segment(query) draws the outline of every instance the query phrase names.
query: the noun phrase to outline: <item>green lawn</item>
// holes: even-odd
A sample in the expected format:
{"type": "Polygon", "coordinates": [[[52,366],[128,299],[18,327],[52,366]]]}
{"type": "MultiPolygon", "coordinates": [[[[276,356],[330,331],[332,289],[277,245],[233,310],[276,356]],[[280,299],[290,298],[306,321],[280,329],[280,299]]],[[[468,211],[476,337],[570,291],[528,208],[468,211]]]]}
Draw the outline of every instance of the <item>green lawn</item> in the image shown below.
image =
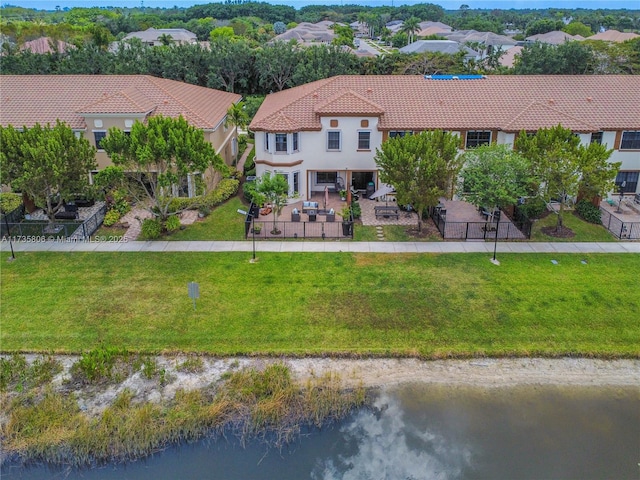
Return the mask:
{"type": "Polygon", "coordinates": [[[552,213],[541,219],[535,221],[532,232],[531,241],[551,242],[609,242],[616,241],[615,237],[610,233],[601,225],[592,224],[585,221],[573,214],[571,211],[563,213],[563,222],[564,226],[571,228],[576,236],[569,238],[559,238],[546,235],[540,230],[544,227],[557,225],[557,215],[552,213]]]}
{"type": "Polygon", "coordinates": [[[163,238],[163,240],[188,241],[205,241],[244,240],[244,225],[245,217],[237,212],[238,209],[247,210],[248,206],[244,204],[238,196],[237,195],[215,208],[210,215],[185,228],[163,238]]]}
{"type": "Polygon", "coordinates": [[[19,253],[16,261],[7,264],[8,253],[1,253],[1,319],[0,344],[3,351],[41,351],[76,352],[104,345],[145,352],[185,351],[218,354],[312,354],[335,353],[390,355],[419,355],[432,358],[469,355],[553,355],[640,356],[640,285],[636,279],[640,266],[640,255],[599,255],[501,254],[501,267],[492,266],[486,254],[289,254],[259,253],[260,263],[249,264],[250,253],[19,253]],[[199,281],[201,295],[195,312],[187,293],[187,282],[199,281]]]}

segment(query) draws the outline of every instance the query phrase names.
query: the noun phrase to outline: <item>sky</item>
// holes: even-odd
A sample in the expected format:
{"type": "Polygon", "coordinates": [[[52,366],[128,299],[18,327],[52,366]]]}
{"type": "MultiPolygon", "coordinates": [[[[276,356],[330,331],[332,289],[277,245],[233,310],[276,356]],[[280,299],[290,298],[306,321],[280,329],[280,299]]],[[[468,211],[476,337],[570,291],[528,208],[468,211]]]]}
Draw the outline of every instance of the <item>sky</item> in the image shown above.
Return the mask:
{"type": "MultiPolygon", "coordinates": [[[[461,4],[467,4],[472,9],[482,8],[487,9],[519,9],[532,8],[536,9],[555,8],[562,8],[573,9],[577,8],[600,9],[640,9],[640,0],[265,0],[270,3],[300,8],[306,5],[327,5],[354,4],[372,6],[392,6],[409,5],[419,3],[433,3],[441,6],[447,10],[457,10],[461,4]]],[[[68,7],[136,7],[143,6],[147,7],[170,8],[174,6],[185,8],[195,5],[213,3],[212,0],[8,0],[2,1],[2,5],[11,5],[44,10],[54,10],[57,5],[61,8],[68,7]]]]}

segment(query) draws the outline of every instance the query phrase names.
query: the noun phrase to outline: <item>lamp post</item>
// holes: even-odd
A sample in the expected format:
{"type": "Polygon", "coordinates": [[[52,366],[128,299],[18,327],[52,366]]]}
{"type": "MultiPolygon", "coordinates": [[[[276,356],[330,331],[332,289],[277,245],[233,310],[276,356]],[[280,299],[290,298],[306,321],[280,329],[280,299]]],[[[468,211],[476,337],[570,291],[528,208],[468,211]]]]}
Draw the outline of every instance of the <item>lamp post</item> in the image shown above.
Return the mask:
{"type": "Polygon", "coordinates": [[[249,263],[256,263],[257,261],[256,257],[255,238],[255,219],[254,215],[245,211],[239,208],[236,212],[242,215],[247,216],[247,215],[251,217],[252,242],[252,258],[249,263]]]}
{"type": "Polygon", "coordinates": [[[9,239],[9,241],[11,252],[11,257],[9,258],[9,262],[15,260],[15,256],[13,248],[11,234],[9,225],[6,213],[4,217],[6,227],[7,229],[7,235],[9,239]]]}
{"type": "Polygon", "coordinates": [[[499,209],[493,214],[495,215],[497,219],[495,236],[494,243],[493,257],[491,261],[493,263],[497,265],[501,263],[496,259],[497,245],[499,229],[499,225],[501,213],[501,209],[499,209]]]}
{"type": "Polygon", "coordinates": [[[619,189],[619,202],[618,207],[616,211],[616,213],[622,213],[621,205],[624,198],[624,189],[626,186],[626,181],[624,181],[620,184],[619,189]]]}

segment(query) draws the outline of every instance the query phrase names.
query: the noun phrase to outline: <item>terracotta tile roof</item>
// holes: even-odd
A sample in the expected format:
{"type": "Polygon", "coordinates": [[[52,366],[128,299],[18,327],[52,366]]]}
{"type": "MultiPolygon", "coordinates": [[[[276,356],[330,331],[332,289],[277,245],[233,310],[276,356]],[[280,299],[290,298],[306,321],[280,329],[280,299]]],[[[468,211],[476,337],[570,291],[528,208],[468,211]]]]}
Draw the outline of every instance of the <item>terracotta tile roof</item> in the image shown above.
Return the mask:
{"type": "Polygon", "coordinates": [[[379,105],[371,101],[352,90],[344,90],[336,94],[315,106],[314,109],[316,113],[323,115],[341,114],[343,112],[348,111],[355,115],[371,115],[376,116],[384,113],[384,109],[379,105]]]}
{"type": "Polygon", "coordinates": [[[87,128],[82,114],[129,114],[150,112],[154,115],[177,117],[181,113],[192,125],[204,129],[213,129],[223,120],[230,105],[240,100],[240,95],[170,80],[141,75],[1,75],[0,80],[0,124],[32,127],[35,123],[52,124],[58,119],[70,125],[73,129],[82,130],[87,128]]]}
{"type": "Polygon", "coordinates": [[[622,42],[640,37],[637,34],[629,32],[622,32],[612,29],[587,37],[587,39],[592,40],[600,40],[614,42],[622,42]]]}
{"type": "MultiPolygon", "coordinates": [[[[379,130],[424,130],[428,129],[465,130],[483,129],[490,130],[513,129],[517,126],[532,130],[567,121],[581,130],[603,129],[610,130],[625,129],[640,130],[640,116],[635,106],[640,105],[640,76],[610,75],[572,76],[551,75],[523,76],[490,76],[475,80],[428,80],[420,76],[338,76],[268,95],[251,123],[250,128],[255,131],[275,131],[272,121],[279,112],[287,117],[292,130],[321,130],[320,111],[347,91],[357,94],[366,101],[381,108],[379,130]]],[[[332,103],[332,112],[321,115],[344,116],[355,114],[350,102],[345,101],[341,111],[337,102],[332,103]]]]}
{"type": "Polygon", "coordinates": [[[25,42],[20,48],[21,51],[29,51],[38,54],[54,53],[54,48],[51,47],[56,47],[58,52],[63,53],[71,49],[75,48],[75,46],[60,40],[55,40],[48,37],[41,37],[37,39],[25,42]]]}
{"type": "MultiPolygon", "coordinates": [[[[509,132],[530,131],[534,131],[540,128],[550,128],[561,124],[572,131],[585,133],[590,132],[596,132],[600,129],[555,109],[551,106],[534,102],[517,115],[512,121],[502,127],[502,130],[509,132]],[[531,128],[534,124],[538,128],[531,128]]],[[[551,105],[555,104],[555,100],[549,100],[551,105]]]]}

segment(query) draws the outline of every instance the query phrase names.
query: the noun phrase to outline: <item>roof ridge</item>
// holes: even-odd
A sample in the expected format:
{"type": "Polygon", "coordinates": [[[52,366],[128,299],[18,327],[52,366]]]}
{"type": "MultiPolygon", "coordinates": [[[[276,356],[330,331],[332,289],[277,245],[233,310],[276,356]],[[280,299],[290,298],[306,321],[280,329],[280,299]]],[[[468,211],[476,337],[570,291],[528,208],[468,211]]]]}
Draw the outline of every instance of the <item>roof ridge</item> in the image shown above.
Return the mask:
{"type": "Polygon", "coordinates": [[[549,110],[559,115],[559,116],[568,118],[572,120],[589,128],[590,130],[595,131],[599,130],[598,128],[572,115],[558,109],[550,106],[538,101],[533,101],[526,107],[522,110],[515,116],[506,124],[501,128],[504,130],[508,130],[510,125],[514,123],[526,113],[530,111],[533,107],[538,106],[544,109],[549,110]]]}

